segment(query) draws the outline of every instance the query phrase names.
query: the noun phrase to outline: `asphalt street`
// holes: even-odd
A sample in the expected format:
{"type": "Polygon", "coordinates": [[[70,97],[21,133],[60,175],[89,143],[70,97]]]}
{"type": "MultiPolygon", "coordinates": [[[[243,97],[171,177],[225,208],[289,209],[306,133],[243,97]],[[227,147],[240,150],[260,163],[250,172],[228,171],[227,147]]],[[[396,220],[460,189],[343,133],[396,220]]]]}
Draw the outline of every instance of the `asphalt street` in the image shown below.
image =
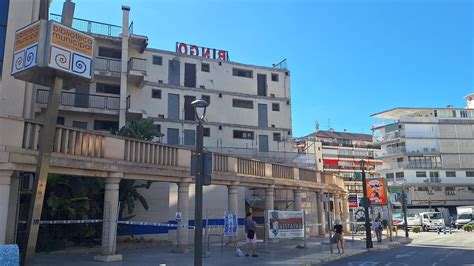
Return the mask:
{"type": "Polygon", "coordinates": [[[326,265],[341,265],[354,266],[358,265],[371,266],[398,266],[421,265],[441,266],[444,265],[474,265],[474,232],[455,231],[453,234],[439,235],[435,232],[426,232],[410,235],[413,239],[412,243],[408,245],[384,251],[377,251],[369,252],[359,255],[350,257],[325,264],[326,265]]]}

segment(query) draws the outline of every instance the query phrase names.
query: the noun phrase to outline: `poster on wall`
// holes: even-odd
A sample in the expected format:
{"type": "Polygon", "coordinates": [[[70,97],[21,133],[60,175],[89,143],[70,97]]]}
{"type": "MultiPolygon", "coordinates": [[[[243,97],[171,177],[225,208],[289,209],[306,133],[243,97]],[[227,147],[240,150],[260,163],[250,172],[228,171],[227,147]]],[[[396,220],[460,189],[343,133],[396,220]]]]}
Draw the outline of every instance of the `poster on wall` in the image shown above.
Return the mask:
{"type": "Polygon", "coordinates": [[[232,211],[226,211],[224,215],[224,236],[230,236],[234,237],[237,236],[237,229],[238,223],[236,213],[232,211]]]}
{"type": "Polygon", "coordinates": [[[381,178],[377,178],[373,179],[368,179],[366,180],[367,192],[367,197],[369,198],[371,205],[386,205],[388,204],[387,195],[387,188],[386,186],[385,179],[381,178]]]}
{"type": "Polygon", "coordinates": [[[287,238],[304,238],[304,215],[303,211],[285,211],[269,210],[267,217],[267,227],[269,231],[268,234],[270,239],[287,238]]]}
{"type": "Polygon", "coordinates": [[[351,194],[349,195],[348,196],[348,202],[349,208],[355,208],[359,207],[357,194],[351,194]]]}

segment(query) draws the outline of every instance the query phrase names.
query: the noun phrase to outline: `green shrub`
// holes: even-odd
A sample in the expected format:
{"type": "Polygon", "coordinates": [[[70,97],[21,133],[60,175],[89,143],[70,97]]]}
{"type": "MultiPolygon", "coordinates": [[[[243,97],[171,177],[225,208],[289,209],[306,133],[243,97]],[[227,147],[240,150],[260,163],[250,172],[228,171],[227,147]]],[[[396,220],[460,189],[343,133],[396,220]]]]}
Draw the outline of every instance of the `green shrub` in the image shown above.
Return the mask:
{"type": "Polygon", "coordinates": [[[469,224],[465,225],[464,224],[463,230],[464,228],[464,231],[468,232],[472,232],[473,228],[473,225],[467,225],[469,224]]]}
{"type": "Polygon", "coordinates": [[[420,233],[421,231],[421,227],[417,226],[414,226],[416,227],[412,227],[414,228],[412,229],[414,233],[420,233]]]}

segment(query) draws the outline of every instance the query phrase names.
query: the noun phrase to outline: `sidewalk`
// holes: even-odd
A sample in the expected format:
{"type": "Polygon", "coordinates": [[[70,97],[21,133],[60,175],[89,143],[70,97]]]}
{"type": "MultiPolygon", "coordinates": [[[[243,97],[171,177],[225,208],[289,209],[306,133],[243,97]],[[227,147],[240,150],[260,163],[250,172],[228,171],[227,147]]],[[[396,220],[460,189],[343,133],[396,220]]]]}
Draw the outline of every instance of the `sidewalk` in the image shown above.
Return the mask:
{"type": "MultiPolygon", "coordinates": [[[[337,248],[333,244],[334,254],[330,254],[330,248],[327,238],[315,237],[308,239],[306,249],[295,247],[303,243],[302,241],[292,240],[283,240],[278,243],[269,243],[267,248],[266,243],[258,243],[257,248],[259,258],[245,257],[236,257],[234,247],[224,247],[224,251],[221,254],[220,245],[211,245],[210,256],[203,259],[203,265],[227,265],[225,266],[237,265],[315,265],[367,252],[365,248],[365,241],[361,240],[361,236],[355,237],[353,242],[350,236],[346,236],[345,247],[346,251],[343,255],[337,254],[337,248]]],[[[139,249],[132,249],[120,251],[123,256],[123,261],[105,264],[101,262],[97,262],[93,260],[93,254],[75,254],[73,255],[65,253],[47,254],[37,254],[35,258],[35,265],[95,265],[99,266],[138,265],[158,265],[162,264],[171,265],[193,265],[193,253],[181,254],[171,253],[172,247],[168,246],[166,247],[155,247],[139,249]]],[[[408,241],[401,238],[393,242],[384,239],[382,244],[374,243],[374,250],[383,250],[404,244],[408,241]]],[[[245,248],[241,249],[245,254],[245,248]]]]}

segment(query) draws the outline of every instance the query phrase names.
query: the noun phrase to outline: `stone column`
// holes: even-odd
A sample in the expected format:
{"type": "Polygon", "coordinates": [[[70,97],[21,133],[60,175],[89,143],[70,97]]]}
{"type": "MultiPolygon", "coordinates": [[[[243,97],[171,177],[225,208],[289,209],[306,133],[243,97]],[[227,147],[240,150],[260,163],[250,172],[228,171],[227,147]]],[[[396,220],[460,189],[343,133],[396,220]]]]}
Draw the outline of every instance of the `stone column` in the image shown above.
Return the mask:
{"type": "Polygon", "coordinates": [[[294,194],[294,210],[297,211],[301,211],[302,209],[302,193],[301,188],[297,188],[297,190],[295,190],[293,194],[294,194]]]}
{"type": "Polygon", "coordinates": [[[342,212],[341,219],[343,223],[344,232],[347,233],[351,232],[350,231],[350,224],[349,213],[349,209],[347,195],[343,195],[342,198],[342,212]]]}
{"type": "Polygon", "coordinates": [[[340,205],[341,200],[340,199],[340,195],[338,194],[334,194],[334,215],[335,219],[337,219],[341,220],[341,210],[340,205]]]}
{"type": "Polygon", "coordinates": [[[274,186],[269,186],[271,187],[266,188],[265,193],[265,209],[268,210],[274,210],[274,186]]]}
{"type": "Polygon", "coordinates": [[[320,192],[316,192],[316,196],[317,212],[317,223],[322,225],[320,225],[318,226],[319,230],[318,231],[319,235],[324,235],[325,233],[325,223],[326,221],[324,208],[323,203],[321,199],[322,194],[320,192]]]}
{"type": "MultiPolygon", "coordinates": [[[[230,211],[235,212],[235,213],[238,219],[238,184],[240,183],[235,181],[230,184],[232,185],[227,186],[228,188],[228,211],[230,211]]],[[[237,243],[237,237],[229,237],[229,242],[233,243],[237,243]]]]}
{"type": "Polygon", "coordinates": [[[7,224],[9,205],[10,194],[11,178],[13,171],[0,170],[0,244],[6,244],[7,224]]]}
{"type": "MultiPolygon", "coordinates": [[[[181,220],[180,225],[188,225],[189,221],[189,182],[179,182],[178,185],[178,194],[177,211],[181,213],[181,220]]],[[[188,233],[189,229],[186,227],[177,227],[177,251],[180,253],[185,253],[189,250],[187,248],[188,242],[188,233]]]]}
{"type": "Polygon", "coordinates": [[[123,173],[109,173],[109,177],[105,181],[104,206],[102,234],[102,241],[101,243],[102,247],[101,254],[94,257],[95,260],[106,262],[118,261],[122,261],[122,254],[115,254],[116,250],[117,230],[118,213],[119,197],[119,184],[122,177],[123,179],[123,173]]]}

